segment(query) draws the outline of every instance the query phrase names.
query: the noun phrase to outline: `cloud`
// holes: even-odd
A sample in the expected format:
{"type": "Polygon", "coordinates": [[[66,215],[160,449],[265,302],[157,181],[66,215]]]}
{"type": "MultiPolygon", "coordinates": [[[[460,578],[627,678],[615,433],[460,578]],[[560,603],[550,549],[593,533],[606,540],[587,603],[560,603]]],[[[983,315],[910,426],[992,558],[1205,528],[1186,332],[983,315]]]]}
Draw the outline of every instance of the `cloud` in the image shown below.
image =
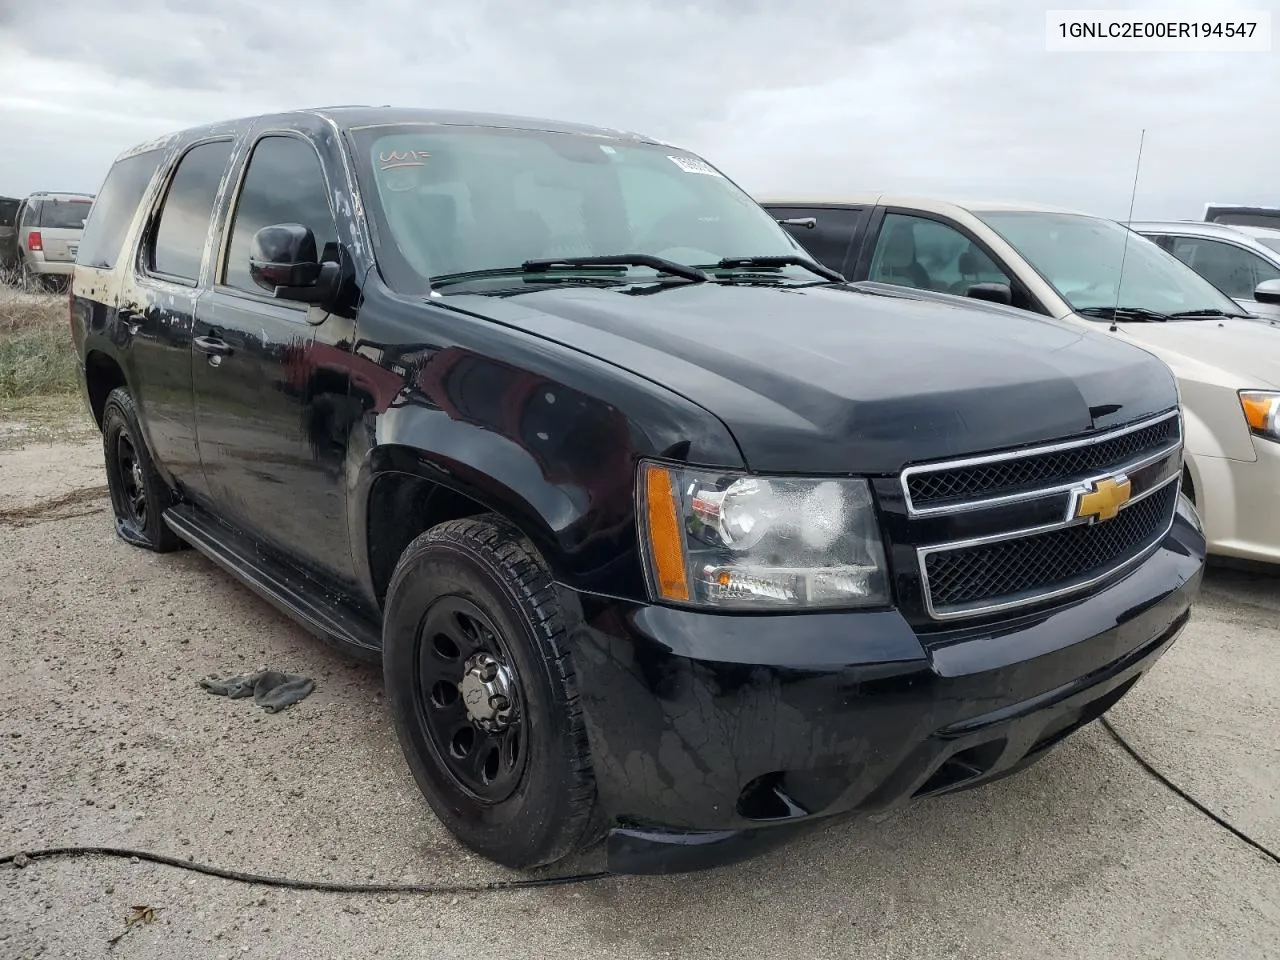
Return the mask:
{"type": "Polygon", "coordinates": [[[1275,202],[1273,158],[1280,137],[1263,118],[1280,75],[1280,62],[1270,54],[1050,54],[1044,50],[1044,10],[1019,0],[871,3],[756,0],[636,0],[631,3],[535,0],[436,0],[427,16],[420,0],[314,0],[303,7],[238,0],[132,0],[127,6],[80,0],[40,4],[0,0],[0,126],[9,142],[0,154],[0,195],[48,187],[95,190],[116,152],[166,130],[227,117],[328,103],[390,103],[539,115],[640,130],[700,151],[753,192],[851,192],[877,189],[1041,199],[1119,217],[1126,214],[1140,129],[1148,129],[1136,215],[1195,217],[1207,199],[1275,202]]]}

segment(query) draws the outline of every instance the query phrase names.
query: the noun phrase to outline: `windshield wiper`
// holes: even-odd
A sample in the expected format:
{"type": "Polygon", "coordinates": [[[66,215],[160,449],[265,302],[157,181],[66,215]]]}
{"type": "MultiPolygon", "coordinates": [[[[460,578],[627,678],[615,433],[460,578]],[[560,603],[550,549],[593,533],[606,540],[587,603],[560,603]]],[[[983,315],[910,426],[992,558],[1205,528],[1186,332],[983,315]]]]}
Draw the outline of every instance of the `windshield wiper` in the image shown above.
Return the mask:
{"type": "Polygon", "coordinates": [[[1222,317],[1230,317],[1243,318],[1249,316],[1244,313],[1224,311],[1216,308],[1209,308],[1175,312],[1168,315],[1170,319],[1188,319],[1222,317]]]}
{"type": "Polygon", "coordinates": [[[1123,306],[1119,307],[1109,307],[1099,306],[1082,308],[1074,311],[1082,315],[1102,319],[1108,319],[1118,322],[1165,322],[1169,319],[1168,315],[1144,308],[1123,306]]]}
{"type": "Polygon", "coordinates": [[[647,267],[659,272],[677,276],[692,282],[708,282],[711,278],[699,268],[649,254],[635,253],[628,254],[526,260],[522,265],[524,271],[534,273],[560,268],[636,266],[647,267]]]}
{"type": "Polygon", "coordinates": [[[430,278],[432,290],[458,283],[490,278],[519,277],[527,282],[531,280],[538,283],[584,282],[617,283],[621,282],[621,271],[613,270],[592,276],[549,276],[543,271],[529,271],[523,266],[511,266],[438,275],[430,278]],[[536,279],[529,274],[536,274],[536,279]]]}
{"type": "Polygon", "coordinates": [[[780,268],[786,266],[798,266],[806,269],[815,274],[833,282],[842,283],[847,282],[845,277],[836,271],[814,261],[796,255],[782,255],[778,256],[756,256],[723,258],[715,266],[721,269],[759,269],[780,268]]]}
{"type": "Polygon", "coordinates": [[[507,277],[521,277],[525,282],[540,283],[595,283],[616,284],[624,282],[625,266],[643,266],[694,282],[705,282],[711,279],[700,269],[646,254],[621,254],[617,255],[540,259],[528,260],[517,266],[501,267],[439,275],[431,278],[430,282],[433,289],[474,280],[507,277]],[[572,271],[574,275],[565,276],[552,274],[552,271],[572,271]]]}

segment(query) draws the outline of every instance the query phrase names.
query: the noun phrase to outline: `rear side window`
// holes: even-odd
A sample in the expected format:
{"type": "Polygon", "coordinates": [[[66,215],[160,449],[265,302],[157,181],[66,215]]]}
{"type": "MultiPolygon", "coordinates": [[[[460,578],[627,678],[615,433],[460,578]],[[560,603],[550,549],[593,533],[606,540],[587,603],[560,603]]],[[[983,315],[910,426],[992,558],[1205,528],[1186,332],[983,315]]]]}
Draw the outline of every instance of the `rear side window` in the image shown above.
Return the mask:
{"type": "Polygon", "coordinates": [[[284,223],[297,223],[312,229],[317,247],[317,255],[322,255],[326,245],[337,241],[336,224],[328,203],[328,190],[318,155],[312,146],[302,139],[286,136],[268,136],[259,141],[253,151],[236,205],[227,260],[224,268],[223,283],[236,289],[260,295],[265,293],[253,280],[248,270],[252,240],[257,231],[267,226],[284,223]]]}
{"type": "Polygon", "coordinates": [[[41,204],[38,225],[45,228],[56,229],[83,229],[91,207],[92,200],[60,200],[44,199],[41,204]]]}
{"type": "Polygon", "coordinates": [[[17,212],[20,206],[20,200],[9,198],[0,198],[0,227],[13,227],[16,222],[17,212]]]}
{"type": "Polygon", "coordinates": [[[149,151],[115,162],[95,200],[78,249],[77,265],[106,269],[114,268],[135,213],[162,158],[160,151],[149,151]]]}
{"type": "Polygon", "coordinates": [[[182,157],[165,198],[147,258],[147,268],[154,273],[192,281],[198,280],[214,204],[234,146],[230,140],[196,145],[182,157]]]}

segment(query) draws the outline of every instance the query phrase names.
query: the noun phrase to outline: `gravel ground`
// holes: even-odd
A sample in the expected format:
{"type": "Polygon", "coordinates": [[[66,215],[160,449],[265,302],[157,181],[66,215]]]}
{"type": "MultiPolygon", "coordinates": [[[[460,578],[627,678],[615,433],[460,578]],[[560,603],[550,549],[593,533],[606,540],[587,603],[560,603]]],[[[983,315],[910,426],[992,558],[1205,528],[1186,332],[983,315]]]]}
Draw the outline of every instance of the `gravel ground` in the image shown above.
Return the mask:
{"type": "MultiPolygon", "coordinates": [[[[838,825],[753,862],[709,873],[671,878],[614,878],[574,887],[465,896],[336,895],[261,888],[125,860],[61,860],[0,869],[0,957],[419,957],[480,959],[521,957],[694,957],[1256,958],[1280,956],[1280,868],[1215,825],[1144,774],[1095,723],[1023,775],[870,822],[838,825]],[[137,924],[111,948],[135,904],[158,908],[151,924],[137,924]]],[[[473,883],[512,876],[459,848],[433,818],[406,770],[384,708],[377,669],[354,665],[319,644],[193,551],[159,557],[128,547],[114,537],[104,492],[99,445],[35,446],[0,454],[0,813],[4,852],[66,844],[125,845],[248,871],[312,879],[473,883]],[[314,676],[317,692],[281,715],[202,693],[198,678],[268,667],[314,676]]],[[[1111,715],[1116,725],[1173,778],[1255,837],[1280,848],[1280,578],[1217,570],[1182,641],[1111,715]]],[[[590,854],[567,870],[599,866],[590,854]]]]}

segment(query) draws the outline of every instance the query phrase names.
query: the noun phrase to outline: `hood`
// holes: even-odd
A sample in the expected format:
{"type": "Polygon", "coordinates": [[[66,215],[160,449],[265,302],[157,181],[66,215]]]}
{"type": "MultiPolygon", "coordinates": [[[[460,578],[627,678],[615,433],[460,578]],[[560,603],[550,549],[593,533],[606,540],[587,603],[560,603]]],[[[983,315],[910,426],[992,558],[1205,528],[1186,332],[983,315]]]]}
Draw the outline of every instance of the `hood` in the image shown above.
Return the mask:
{"type": "Polygon", "coordinates": [[[716,415],[731,430],[750,468],[757,471],[894,474],[906,464],[1052,440],[1118,425],[1173,407],[1178,402],[1170,370],[1148,352],[1062,322],[998,310],[862,292],[844,287],[792,288],[704,283],[662,287],[564,287],[506,297],[454,295],[435,302],[563,343],[671,389],[716,415]]]}
{"type": "Polygon", "coordinates": [[[1214,319],[1160,323],[1127,323],[1117,325],[1117,334],[1150,350],[1171,366],[1179,376],[1190,376],[1197,380],[1212,379],[1235,388],[1263,388],[1280,386],[1280,328],[1250,319],[1220,318],[1214,319]]]}

